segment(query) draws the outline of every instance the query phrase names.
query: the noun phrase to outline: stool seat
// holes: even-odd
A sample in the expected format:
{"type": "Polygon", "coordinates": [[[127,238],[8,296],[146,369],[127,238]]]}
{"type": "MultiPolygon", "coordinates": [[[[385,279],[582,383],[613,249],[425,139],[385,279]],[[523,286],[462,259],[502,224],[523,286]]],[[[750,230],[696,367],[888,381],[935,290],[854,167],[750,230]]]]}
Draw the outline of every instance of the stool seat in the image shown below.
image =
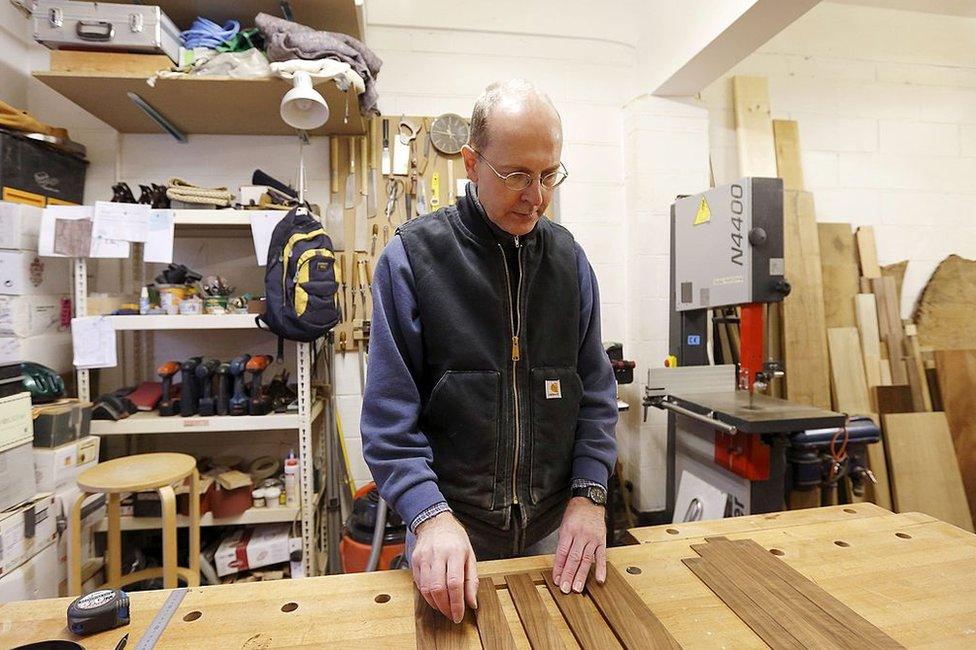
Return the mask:
{"type": "Polygon", "coordinates": [[[117,493],[150,490],[172,484],[188,476],[195,467],[196,461],[192,456],[178,453],[147,453],[109,460],[84,471],[77,478],[78,487],[88,492],[117,493]]]}

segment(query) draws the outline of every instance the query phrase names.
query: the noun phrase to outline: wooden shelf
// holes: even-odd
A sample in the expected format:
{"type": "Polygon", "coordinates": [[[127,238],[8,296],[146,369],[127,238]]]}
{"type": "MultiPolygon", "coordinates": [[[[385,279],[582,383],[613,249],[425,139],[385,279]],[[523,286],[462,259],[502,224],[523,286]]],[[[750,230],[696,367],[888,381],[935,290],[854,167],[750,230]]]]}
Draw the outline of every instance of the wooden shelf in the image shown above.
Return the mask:
{"type": "MultiPolygon", "coordinates": [[[[261,12],[280,17],[281,9],[279,0],[236,0],[232,2],[206,2],[199,0],[154,0],[153,4],[160,6],[164,13],[182,30],[189,28],[195,18],[200,15],[221,25],[228,20],[239,20],[243,29],[254,26],[254,17],[261,12]]],[[[318,30],[338,32],[363,40],[363,9],[362,0],[294,0],[289,2],[293,15],[292,20],[318,30]]],[[[126,3],[131,4],[132,0],[107,0],[106,3],[126,3]]]]}
{"type": "MultiPolygon", "coordinates": [[[[251,508],[236,517],[220,518],[214,518],[213,513],[209,512],[201,516],[200,527],[256,524],[290,522],[300,519],[300,507],[277,507],[271,508],[251,508]]],[[[120,518],[121,530],[144,530],[161,529],[161,518],[155,517],[142,517],[124,516],[120,518]]],[[[177,527],[187,527],[189,517],[177,515],[177,527]]],[[[107,532],[107,518],[96,524],[95,530],[99,532],[107,532]]]]}
{"type": "MultiPolygon", "coordinates": [[[[185,418],[180,416],[160,417],[156,411],[137,413],[120,421],[100,420],[92,420],[90,433],[97,436],[114,435],[132,435],[172,433],[187,434],[225,432],[237,432],[296,429],[300,426],[298,413],[272,414],[261,416],[216,416],[208,417],[194,416],[185,418]]],[[[317,400],[313,405],[311,416],[313,421],[321,414],[324,406],[323,401],[317,400]]]]}
{"type": "Polygon", "coordinates": [[[257,329],[255,322],[256,314],[226,314],[222,315],[111,315],[105,317],[113,326],[116,331],[180,330],[229,329],[257,329]]]}
{"type": "MultiPolygon", "coordinates": [[[[46,71],[33,73],[35,78],[122,133],[165,133],[127,96],[127,92],[134,92],[185,134],[294,135],[296,131],[279,118],[279,102],[291,85],[280,79],[239,79],[228,77],[190,77],[183,79],[157,79],[155,87],[150,87],[142,75],[120,74],[46,71]]],[[[366,133],[366,121],[360,116],[358,97],[353,90],[342,92],[330,81],[315,86],[324,97],[330,109],[330,118],[323,127],[310,131],[310,135],[362,135],[366,133]],[[348,121],[343,121],[348,101],[348,121]]]]}
{"type": "MultiPolygon", "coordinates": [[[[225,209],[178,209],[174,211],[174,225],[179,226],[243,226],[250,227],[251,210],[225,209]]],[[[282,210],[282,216],[286,213],[282,210]]]]}

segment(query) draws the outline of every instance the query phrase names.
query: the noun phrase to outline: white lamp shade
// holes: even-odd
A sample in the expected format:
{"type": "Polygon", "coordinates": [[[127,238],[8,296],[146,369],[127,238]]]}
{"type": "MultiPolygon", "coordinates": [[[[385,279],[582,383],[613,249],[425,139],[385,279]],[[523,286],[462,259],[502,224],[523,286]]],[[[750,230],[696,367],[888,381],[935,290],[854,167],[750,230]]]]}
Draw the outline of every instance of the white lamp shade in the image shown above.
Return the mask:
{"type": "Polygon", "coordinates": [[[284,122],[297,129],[308,130],[317,128],[326,123],[329,117],[329,109],[322,95],[313,88],[310,75],[305,72],[296,72],[293,81],[293,88],[286,93],[282,99],[280,106],[280,115],[284,122]]]}

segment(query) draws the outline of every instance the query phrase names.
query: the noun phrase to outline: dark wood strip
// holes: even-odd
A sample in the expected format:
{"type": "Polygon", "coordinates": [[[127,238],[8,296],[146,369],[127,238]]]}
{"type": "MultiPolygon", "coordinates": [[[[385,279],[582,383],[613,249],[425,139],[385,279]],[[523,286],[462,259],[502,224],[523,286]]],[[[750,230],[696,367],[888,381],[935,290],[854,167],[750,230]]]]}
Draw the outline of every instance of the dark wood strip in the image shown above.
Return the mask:
{"type": "Polygon", "coordinates": [[[773,573],[786,581],[803,596],[841,624],[858,636],[861,642],[869,647],[888,648],[899,648],[903,646],[842,602],[811,580],[797,571],[786,562],[772,555],[754,540],[747,539],[731,542],[733,546],[762,567],[762,571],[773,573]]]}
{"type": "Polygon", "coordinates": [[[510,629],[502,611],[495,586],[491,578],[485,577],[479,580],[477,599],[478,608],[475,612],[478,631],[484,650],[514,650],[516,646],[510,629]]]}
{"type": "Polygon", "coordinates": [[[712,562],[703,558],[686,558],[681,561],[751,629],[768,645],[774,649],[802,650],[804,646],[782,625],[772,616],[754,603],[746,592],[716,569],[712,562]]]}
{"type": "Polygon", "coordinates": [[[456,624],[428,605],[420,593],[415,588],[415,621],[416,643],[418,650],[460,650],[466,647],[465,641],[464,626],[470,622],[470,618],[467,612],[465,618],[460,624],[456,624]]]}
{"type": "Polygon", "coordinates": [[[618,649],[622,647],[602,616],[586,595],[573,592],[565,595],[553,581],[551,572],[546,572],[545,579],[549,591],[577,641],[583,650],[591,650],[618,649]]]}
{"type": "Polygon", "coordinates": [[[520,618],[528,639],[533,650],[549,650],[564,649],[565,647],[550,619],[545,604],[537,590],[536,586],[528,574],[511,574],[506,577],[508,589],[520,618]]]}
{"type": "Polygon", "coordinates": [[[606,582],[602,585],[592,578],[587,581],[587,591],[620,640],[623,646],[629,650],[662,649],[681,648],[663,625],[614,566],[608,562],[606,582]]]}

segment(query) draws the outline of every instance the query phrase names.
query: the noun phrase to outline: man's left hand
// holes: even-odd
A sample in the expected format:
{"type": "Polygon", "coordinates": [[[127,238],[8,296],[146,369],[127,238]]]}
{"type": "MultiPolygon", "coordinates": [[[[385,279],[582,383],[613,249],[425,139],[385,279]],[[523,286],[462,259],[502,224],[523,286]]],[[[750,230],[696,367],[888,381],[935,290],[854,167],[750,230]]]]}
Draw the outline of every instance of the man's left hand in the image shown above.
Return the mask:
{"type": "Polygon", "coordinates": [[[592,565],[596,564],[595,576],[598,582],[602,584],[606,577],[606,536],[605,509],[584,497],[574,497],[569,500],[559,529],[558,542],[553,571],[553,580],[563,593],[570,593],[570,589],[581,594],[592,565]]]}

